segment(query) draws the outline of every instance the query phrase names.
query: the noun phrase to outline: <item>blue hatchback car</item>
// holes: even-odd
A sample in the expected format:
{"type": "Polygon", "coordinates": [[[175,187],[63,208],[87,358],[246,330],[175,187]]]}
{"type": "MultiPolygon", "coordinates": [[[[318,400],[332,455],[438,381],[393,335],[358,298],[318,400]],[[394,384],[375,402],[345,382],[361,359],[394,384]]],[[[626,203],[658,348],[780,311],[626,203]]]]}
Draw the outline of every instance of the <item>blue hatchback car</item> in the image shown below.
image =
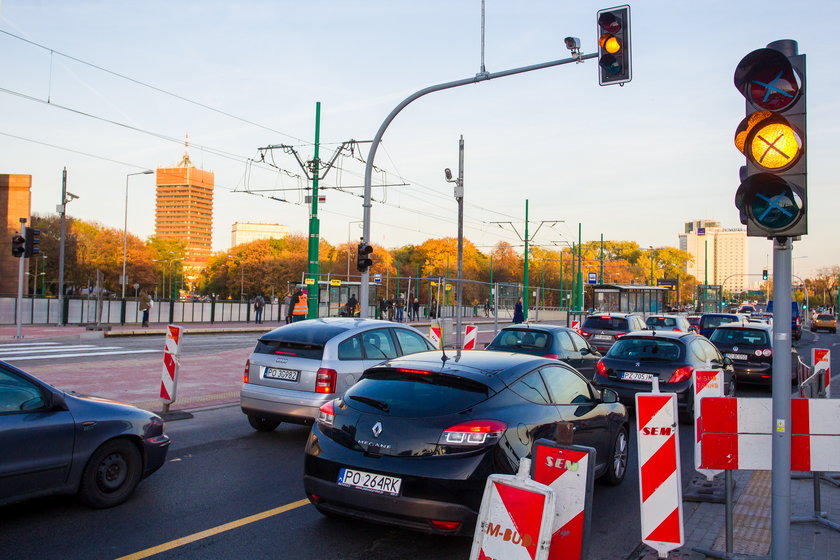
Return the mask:
{"type": "Polygon", "coordinates": [[[707,338],[709,338],[716,328],[722,325],[730,323],[737,323],[744,322],[744,317],[738,314],[720,313],[706,313],[701,316],[699,323],[699,333],[707,338]]]}

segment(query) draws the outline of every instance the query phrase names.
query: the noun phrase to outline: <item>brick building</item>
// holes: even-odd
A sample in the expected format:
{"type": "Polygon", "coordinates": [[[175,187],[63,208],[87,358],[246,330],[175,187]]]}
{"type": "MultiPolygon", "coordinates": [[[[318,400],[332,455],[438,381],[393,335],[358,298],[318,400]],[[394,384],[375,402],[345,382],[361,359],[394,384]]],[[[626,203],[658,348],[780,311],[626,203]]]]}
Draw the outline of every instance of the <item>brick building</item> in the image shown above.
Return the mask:
{"type": "MultiPolygon", "coordinates": [[[[18,287],[19,267],[19,259],[12,256],[11,251],[11,238],[15,233],[21,231],[20,218],[27,218],[27,225],[30,221],[31,201],[31,190],[32,176],[17,174],[0,174],[0,215],[6,224],[4,250],[0,251],[0,294],[16,295],[18,287]]],[[[24,293],[27,293],[28,282],[24,284],[24,293]]]]}

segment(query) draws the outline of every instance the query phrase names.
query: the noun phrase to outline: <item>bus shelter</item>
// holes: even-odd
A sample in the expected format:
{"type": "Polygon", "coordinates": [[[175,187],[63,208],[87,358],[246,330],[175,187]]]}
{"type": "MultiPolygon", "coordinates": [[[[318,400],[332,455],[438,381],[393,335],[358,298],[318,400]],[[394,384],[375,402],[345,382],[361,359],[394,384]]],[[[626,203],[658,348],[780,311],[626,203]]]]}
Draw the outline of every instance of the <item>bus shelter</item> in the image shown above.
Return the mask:
{"type": "Polygon", "coordinates": [[[666,294],[671,290],[667,287],[630,284],[602,284],[593,286],[595,308],[602,312],[649,313],[660,313],[664,311],[665,307],[666,294]]]}

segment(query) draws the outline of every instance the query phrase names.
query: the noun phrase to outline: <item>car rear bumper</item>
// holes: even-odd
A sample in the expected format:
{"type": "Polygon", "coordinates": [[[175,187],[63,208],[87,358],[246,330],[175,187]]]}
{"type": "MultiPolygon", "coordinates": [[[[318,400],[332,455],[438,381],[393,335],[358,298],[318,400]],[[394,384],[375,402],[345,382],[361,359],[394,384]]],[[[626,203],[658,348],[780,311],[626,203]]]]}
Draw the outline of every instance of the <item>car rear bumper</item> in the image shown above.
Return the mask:
{"type": "Polygon", "coordinates": [[[336,394],[326,394],[287,390],[260,386],[243,382],[240,394],[240,406],[244,414],[271,420],[307,424],[311,424],[317,416],[320,407],[337,396],[336,394]]]}
{"type": "MultiPolygon", "coordinates": [[[[599,388],[609,388],[615,391],[618,395],[621,402],[627,406],[635,406],[635,395],[638,393],[650,393],[652,390],[652,384],[646,383],[634,383],[618,382],[610,378],[606,378],[602,376],[596,375],[592,382],[599,388]]],[[[664,393],[676,393],[678,407],[681,411],[689,406],[689,398],[693,398],[690,391],[691,385],[691,381],[676,383],[659,383],[660,391],[664,393]]]]}

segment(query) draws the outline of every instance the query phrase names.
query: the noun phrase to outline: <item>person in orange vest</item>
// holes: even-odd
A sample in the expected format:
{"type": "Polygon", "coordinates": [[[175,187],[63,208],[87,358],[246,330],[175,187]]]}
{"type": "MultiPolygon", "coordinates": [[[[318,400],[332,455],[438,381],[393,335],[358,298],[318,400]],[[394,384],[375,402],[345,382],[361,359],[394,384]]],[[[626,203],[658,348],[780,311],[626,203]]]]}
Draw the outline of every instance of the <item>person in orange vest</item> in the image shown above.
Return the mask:
{"type": "Polygon", "coordinates": [[[308,298],[306,293],[302,291],[301,287],[299,285],[292,297],[290,304],[292,309],[291,313],[292,317],[292,322],[296,322],[304,320],[307,318],[308,308],[308,298]]]}

